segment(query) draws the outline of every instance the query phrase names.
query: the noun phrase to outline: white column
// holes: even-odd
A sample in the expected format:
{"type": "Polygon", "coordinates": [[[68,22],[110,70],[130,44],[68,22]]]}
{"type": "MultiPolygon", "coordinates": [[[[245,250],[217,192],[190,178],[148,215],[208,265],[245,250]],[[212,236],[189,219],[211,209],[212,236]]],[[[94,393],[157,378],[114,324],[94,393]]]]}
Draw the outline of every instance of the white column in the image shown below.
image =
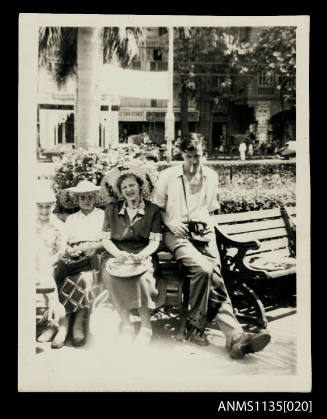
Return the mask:
{"type": "Polygon", "coordinates": [[[47,148],[48,146],[49,123],[47,116],[48,111],[44,109],[40,109],[39,112],[39,124],[40,140],[40,144],[41,148],[47,148]]]}
{"type": "Polygon", "coordinates": [[[106,134],[106,139],[107,145],[109,145],[113,146],[118,144],[119,142],[119,117],[120,97],[111,95],[110,98],[109,106],[108,123],[109,133],[108,137],[106,134]]]}
{"type": "Polygon", "coordinates": [[[65,144],[66,142],[66,133],[65,129],[66,125],[66,122],[63,122],[62,125],[62,143],[65,144]]]}
{"type": "Polygon", "coordinates": [[[57,127],[58,129],[57,125],[54,125],[54,145],[56,146],[58,143],[58,131],[57,127]]]}
{"type": "Polygon", "coordinates": [[[168,27],[169,41],[168,66],[168,71],[169,87],[168,85],[169,93],[167,105],[167,110],[165,118],[165,136],[167,147],[167,161],[169,162],[171,161],[172,147],[172,141],[174,140],[175,122],[174,114],[173,109],[173,27],[168,27]]]}

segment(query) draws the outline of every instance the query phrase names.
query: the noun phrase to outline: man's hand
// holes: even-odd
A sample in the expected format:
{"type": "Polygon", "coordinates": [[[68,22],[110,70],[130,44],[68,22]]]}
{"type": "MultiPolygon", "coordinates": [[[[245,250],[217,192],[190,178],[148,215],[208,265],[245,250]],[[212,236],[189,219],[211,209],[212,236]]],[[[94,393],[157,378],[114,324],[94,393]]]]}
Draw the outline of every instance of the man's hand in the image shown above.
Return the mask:
{"type": "Polygon", "coordinates": [[[170,223],[168,227],[171,232],[177,237],[184,238],[186,238],[188,234],[188,228],[186,224],[182,222],[177,221],[175,222],[170,223]]]}

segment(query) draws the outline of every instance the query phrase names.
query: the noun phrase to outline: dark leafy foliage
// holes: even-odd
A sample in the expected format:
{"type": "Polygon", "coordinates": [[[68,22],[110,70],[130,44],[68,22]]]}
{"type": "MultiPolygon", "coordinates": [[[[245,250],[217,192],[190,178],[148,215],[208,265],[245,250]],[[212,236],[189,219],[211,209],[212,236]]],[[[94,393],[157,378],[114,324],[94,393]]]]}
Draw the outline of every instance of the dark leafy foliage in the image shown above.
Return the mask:
{"type": "MultiPolygon", "coordinates": [[[[219,188],[217,192],[218,197],[221,207],[221,213],[234,213],[273,208],[282,203],[287,206],[296,206],[296,167],[294,162],[279,162],[263,163],[259,162],[246,164],[237,161],[233,162],[218,164],[210,164],[209,166],[218,172],[219,178],[219,188]]],[[[160,164],[160,170],[166,169],[167,165],[160,164]]]]}

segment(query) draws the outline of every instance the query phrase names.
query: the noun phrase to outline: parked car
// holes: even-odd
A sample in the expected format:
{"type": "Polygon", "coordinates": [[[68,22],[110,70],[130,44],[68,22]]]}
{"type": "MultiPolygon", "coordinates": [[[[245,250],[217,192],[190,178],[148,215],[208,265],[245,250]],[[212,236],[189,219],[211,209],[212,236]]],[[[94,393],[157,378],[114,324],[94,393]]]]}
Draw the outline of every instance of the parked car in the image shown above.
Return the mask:
{"type": "Polygon", "coordinates": [[[59,150],[54,149],[50,149],[38,148],[37,153],[37,159],[41,161],[53,162],[61,160],[64,154],[64,152],[59,150]]]}
{"type": "Polygon", "coordinates": [[[55,147],[48,149],[38,147],[37,152],[37,159],[40,161],[55,162],[61,160],[65,153],[73,149],[73,146],[69,144],[65,144],[65,145],[55,147]]]}

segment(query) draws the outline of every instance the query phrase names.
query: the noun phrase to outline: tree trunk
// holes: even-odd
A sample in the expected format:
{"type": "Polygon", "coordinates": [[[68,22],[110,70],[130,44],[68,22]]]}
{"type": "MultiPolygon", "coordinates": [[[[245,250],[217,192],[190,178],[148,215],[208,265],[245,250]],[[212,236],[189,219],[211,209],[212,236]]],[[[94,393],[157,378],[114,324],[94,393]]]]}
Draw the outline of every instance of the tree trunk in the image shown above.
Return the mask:
{"type": "Polygon", "coordinates": [[[76,142],[77,148],[83,148],[87,149],[91,147],[99,147],[99,134],[100,112],[101,101],[100,82],[100,77],[103,60],[103,28],[81,27],[78,31],[77,58],[77,81],[76,104],[76,142]]]}
{"type": "Polygon", "coordinates": [[[280,96],[281,112],[281,116],[280,120],[281,126],[281,146],[283,146],[285,142],[285,114],[284,94],[285,88],[287,84],[288,80],[286,80],[282,85],[280,91],[280,96]]]}
{"type": "Polygon", "coordinates": [[[182,136],[187,135],[189,132],[188,117],[188,95],[187,88],[185,83],[182,83],[181,92],[181,97],[180,114],[180,118],[181,130],[182,136]]]}
{"type": "Polygon", "coordinates": [[[207,149],[208,153],[212,153],[212,109],[211,102],[208,100],[201,100],[200,104],[200,119],[199,123],[200,127],[200,133],[205,137],[207,144],[207,149]]]}

